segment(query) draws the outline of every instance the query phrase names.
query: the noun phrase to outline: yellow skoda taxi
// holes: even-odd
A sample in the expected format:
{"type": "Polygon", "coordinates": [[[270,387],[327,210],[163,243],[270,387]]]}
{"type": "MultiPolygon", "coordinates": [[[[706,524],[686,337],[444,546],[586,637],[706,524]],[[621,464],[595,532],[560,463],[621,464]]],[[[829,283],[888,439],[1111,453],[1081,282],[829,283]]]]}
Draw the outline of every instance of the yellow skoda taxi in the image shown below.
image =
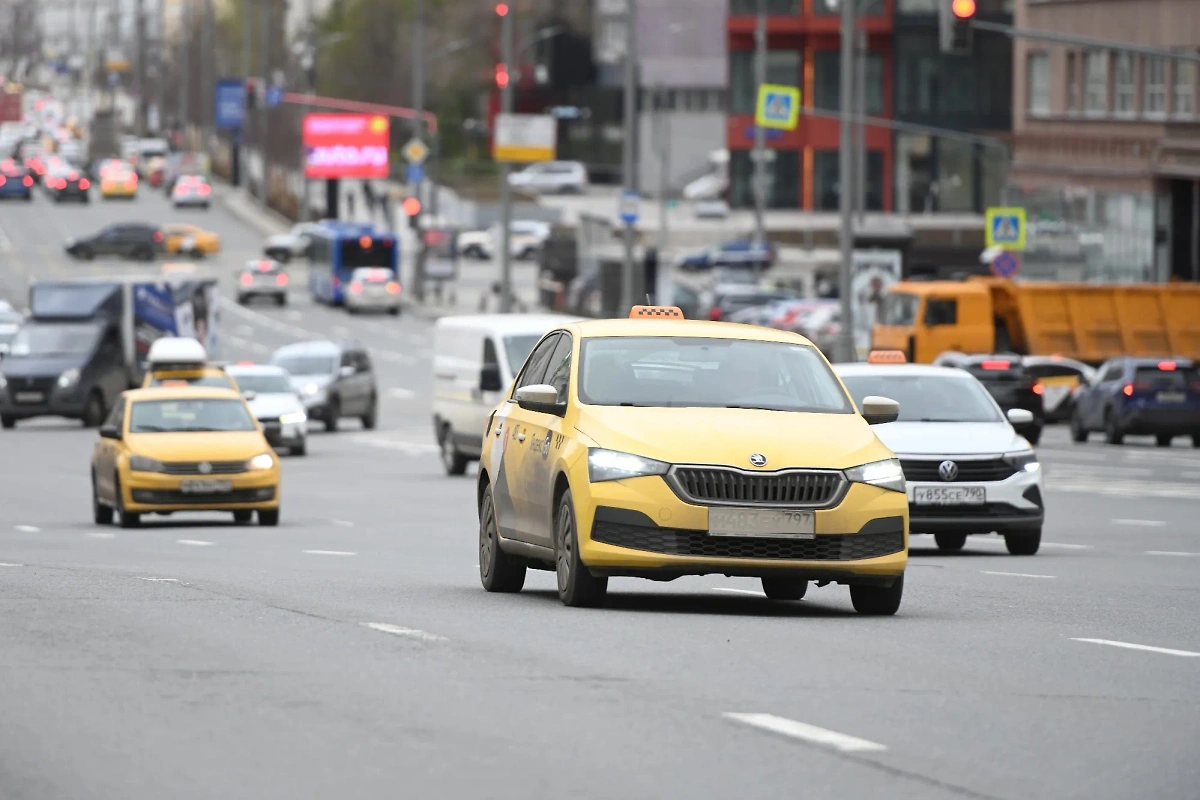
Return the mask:
{"type": "Polygon", "coordinates": [[[758,577],[769,599],[802,599],[809,582],[848,584],[854,608],[864,614],[894,614],[900,605],[907,559],[908,507],[901,465],[870,427],[895,420],[900,407],[888,398],[866,397],[859,411],[819,350],[800,335],[752,326],[685,320],[675,308],[635,307],[630,319],[576,322],[550,332],[533,349],[508,394],[487,420],[478,486],[480,574],[484,588],[495,593],[520,591],[528,568],[556,570],[560,599],[571,607],[602,604],[609,576],[636,576],[662,580],[704,574],[758,577]]]}
{"type": "Polygon", "coordinates": [[[101,171],[100,190],[103,199],[118,198],[124,198],[131,199],[137,197],[138,179],[136,172],[131,168],[113,168],[101,171]]]}
{"type": "Polygon", "coordinates": [[[111,524],[116,513],[122,527],[138,527],[144,514],[190,511],[231,511],[236,522],[247,523],[256,511],[260,525],[277,526],[280,512],[280,463],[241,395],[229,388],[161,387],[125,391],[100,430],[91,463],[93,517],[96,524],[111,524]]]}

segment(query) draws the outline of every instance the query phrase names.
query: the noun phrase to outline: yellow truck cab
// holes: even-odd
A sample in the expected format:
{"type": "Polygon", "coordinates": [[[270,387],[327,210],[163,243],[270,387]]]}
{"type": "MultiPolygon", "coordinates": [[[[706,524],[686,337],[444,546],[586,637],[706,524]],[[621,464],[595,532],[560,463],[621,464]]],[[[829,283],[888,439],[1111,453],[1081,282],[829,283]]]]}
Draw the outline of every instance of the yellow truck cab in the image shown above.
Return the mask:
{"type": "Polygon", "coordinates": [[[206,350],[197,340],[184,337],[162,337],[152,343],[147,359],[147,368],[142,384],[143,388],[162,386],[190,386],[238,389],[236,382],[222,367],[209,363],[206,350]]]}
{"type": "Polygon", "coordinates": [[[1169,354],[1184,358],[1200,358],[1200,284],[1080,284],[1049,282],[1014,283],[1000,278],[974,277],[964,281],[902,281],[890,287],[872,334],[871,348],[902,351],[912,362],[931,363],[946,350],[970,353],[1014,352],[1024,355],[1054,355],[1094,364],[1119,355],[1158,356],[1169,354]]]}

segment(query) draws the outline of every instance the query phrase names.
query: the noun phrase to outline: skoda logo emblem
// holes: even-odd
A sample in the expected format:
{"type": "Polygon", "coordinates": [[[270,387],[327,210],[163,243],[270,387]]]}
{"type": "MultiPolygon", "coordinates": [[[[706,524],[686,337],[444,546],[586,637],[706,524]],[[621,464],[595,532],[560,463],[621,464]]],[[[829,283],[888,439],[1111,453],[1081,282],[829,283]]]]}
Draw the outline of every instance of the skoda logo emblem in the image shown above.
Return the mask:
{"type": "Polygon", "coordinates": [[[767,460],[766,456],[760,453],[752,453],[749,457],[750,464],[755,467],[762,467],[767,464],[767,460]]]}
{"type": "Polygon", "coordinates": [[[956,480],[959,474],[959,467],[954,461],[946,460],[941,463],[938,468],[939,477],[944,481],[952,481],[956,480]]]}
{"type": "Polygon", "coordinates": [[[199,473],[206,475],[212,473],[212,465],[208,462],[200,462],[197,468],[199,473]]]}

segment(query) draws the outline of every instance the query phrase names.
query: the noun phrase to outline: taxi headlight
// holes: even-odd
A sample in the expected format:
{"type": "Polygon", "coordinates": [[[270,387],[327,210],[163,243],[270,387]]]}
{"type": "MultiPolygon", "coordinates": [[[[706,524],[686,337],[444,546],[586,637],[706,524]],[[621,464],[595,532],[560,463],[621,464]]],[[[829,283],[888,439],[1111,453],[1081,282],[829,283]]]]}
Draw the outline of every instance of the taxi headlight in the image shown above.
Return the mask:
{"type": "Polygon", "coordinates": [[[1006,455],[1004,460],[1018,472],[1037,472],[1040,468],[1040,464],[1034,451],[1030,450],[1006,455]]]}
{"type": "Polygon", "coordinates": [[[905,479],[901,465],[898,459],[885,459],[845,470],[845,475],[850,481],[874,486],[902,493],[906,491],[905,479]]]}
{"type": "Polygon", "coordinates": [[[593,448],[588,450],[588,461],[589,481],[598,482],[653,475],[665,475],[670,466],[668,463],[627,453],[597,448],[593,448]]]}
{"type": "Polygon", "coordinates": [[[165,468],[162,462],[148,457],[137,455],[132,455],[129,460],[129,467],[131,471],[142,472],[164,472],[165,468]]]}
{"type": "Polygon", "coordinates": [[[283,414],[279,418],[280,423],[290,425],[304,423],[308,419],[305,413],[301,411],[283,414]]]}
{"type": "Polygon", "coordinates": [[[77,383],[80,377],[80,371],[76,368],[70,368],[61,373],[57,381],[57,386],[64,389],[68,388],[77,383]]]}
{"type": "Polygon", "coordinates": [[[269,453],[262,453],[248,460],[246,467],[247,471],[266,470],[270,469],[275,465],[274,456],[269,453]]]}

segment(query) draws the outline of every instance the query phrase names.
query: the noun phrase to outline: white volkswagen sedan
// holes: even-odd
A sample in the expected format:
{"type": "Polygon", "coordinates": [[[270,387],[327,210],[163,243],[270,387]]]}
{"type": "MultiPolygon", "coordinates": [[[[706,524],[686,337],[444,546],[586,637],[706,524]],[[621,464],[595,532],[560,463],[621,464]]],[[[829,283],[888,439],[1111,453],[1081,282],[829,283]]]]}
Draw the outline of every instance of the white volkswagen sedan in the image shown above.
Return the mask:
{"type": "Polygon", "coordinates": [[[834,367],[857,403],[871,395],[887,397],[900,402],[899,420],[873,428],[877,435],[900,459],[907,483],[911,533],[933,534],[940,550],[956,551],[964,547],[968,534],[1003,534],[1009,553],[1016,555],[1034,555],[1039,549],[1044,518],[1044,487],[1039,461],[1029,442],[1014,430],[1013,425],[1029,424],[1030,411],[1013,408],[1006,416],[978,380],[961,369],[911,364],[841,364],[834,367]]]}

